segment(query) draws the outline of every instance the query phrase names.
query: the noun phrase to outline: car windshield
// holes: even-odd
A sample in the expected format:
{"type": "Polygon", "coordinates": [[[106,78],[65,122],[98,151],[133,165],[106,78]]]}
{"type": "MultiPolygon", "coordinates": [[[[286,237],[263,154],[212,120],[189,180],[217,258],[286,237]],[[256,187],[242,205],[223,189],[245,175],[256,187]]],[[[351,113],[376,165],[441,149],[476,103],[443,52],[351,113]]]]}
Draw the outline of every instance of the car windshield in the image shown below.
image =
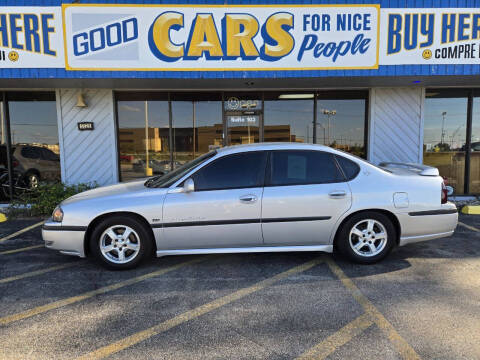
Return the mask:
{"type": "Polygon", "coordinates": [[[181,178],[185,175],[190,171],[205,161],[216,155],[217,151],[213,151],[203,155],[192,161],[187,163],[176,169],[166,174],[153,177],[147,180],[144,185],[147,187],[151,187],[164,188],[170,186],[181,178]]]}

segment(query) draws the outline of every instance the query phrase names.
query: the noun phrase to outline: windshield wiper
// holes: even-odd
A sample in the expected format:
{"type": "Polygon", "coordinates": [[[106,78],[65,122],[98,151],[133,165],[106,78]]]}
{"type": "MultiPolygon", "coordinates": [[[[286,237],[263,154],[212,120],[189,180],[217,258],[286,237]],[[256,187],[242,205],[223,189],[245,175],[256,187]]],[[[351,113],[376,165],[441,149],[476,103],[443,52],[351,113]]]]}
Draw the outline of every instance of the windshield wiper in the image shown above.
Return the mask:
{"type": "Polygon", "coordinates": [[[157,180],[161,177],[163,177],[160,175],[158,175],[154,177],[148,179],[144,184],[145,187],[155,187],[155,184],[157,180]]]}

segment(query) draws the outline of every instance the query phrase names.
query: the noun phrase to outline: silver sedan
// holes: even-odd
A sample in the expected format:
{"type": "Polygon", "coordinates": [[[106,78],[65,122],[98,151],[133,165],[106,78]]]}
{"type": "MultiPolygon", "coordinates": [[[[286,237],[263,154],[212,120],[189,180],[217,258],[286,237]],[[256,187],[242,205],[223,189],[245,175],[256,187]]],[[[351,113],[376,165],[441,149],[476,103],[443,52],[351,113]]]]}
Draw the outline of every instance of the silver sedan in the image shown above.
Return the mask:
{"type": "Polygon", "coordinates": [[[292,143],[232,146],[208,153],[163,176],[98,188],[78,194],[62,202],[42,228],[42,234],[47,247],[72,255],[83,257],[91,255],[108,268],[121,269],[137,266],[143,259],[154,254],[158,256],[189,254],[306,251],[341,252],[353,261],[368,264],[381,260],[395,247],[414,242],[444,237],[452,234],[457,225],[458,215],[454,204],[447,202],[447,191],[437,169],[421,165],[386,163],[379,167],[351,155],[324,146],[292,143]]]}

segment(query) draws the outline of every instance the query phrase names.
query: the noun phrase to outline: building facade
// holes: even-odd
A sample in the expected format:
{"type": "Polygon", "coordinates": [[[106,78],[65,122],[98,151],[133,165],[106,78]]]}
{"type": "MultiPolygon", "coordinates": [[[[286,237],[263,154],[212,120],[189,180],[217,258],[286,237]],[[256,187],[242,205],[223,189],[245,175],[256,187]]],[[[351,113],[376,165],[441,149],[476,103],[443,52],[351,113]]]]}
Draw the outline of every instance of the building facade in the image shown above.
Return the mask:
{"type": "Polygon", "coordinates": [[[437,167],[457,194],[480,194],[480,0],[448,0],[226,1],[110,1],[0,1],[0,86],[1,92],[0,165],[23,174],[33,181],[57,177],[66,183],[95,183],[103,185],[164,173],[213,149],[224,146],[258,142],[303,142],[329,145],[355,154],[377,164],[383,161],[423,163],[437,167]]]}

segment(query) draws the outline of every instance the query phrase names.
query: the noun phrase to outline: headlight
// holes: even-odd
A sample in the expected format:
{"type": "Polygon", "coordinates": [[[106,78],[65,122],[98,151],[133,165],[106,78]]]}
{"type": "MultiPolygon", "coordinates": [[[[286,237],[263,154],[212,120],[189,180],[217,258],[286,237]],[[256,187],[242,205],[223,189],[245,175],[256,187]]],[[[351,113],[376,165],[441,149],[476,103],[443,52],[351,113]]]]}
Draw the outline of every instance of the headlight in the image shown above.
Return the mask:
{"type": "Polygon", "coordinates": [[[60,208],[62,207],[56,207],[54,211],[53,212],[52,217],[53,221],[58,222],[62,222],[64,214],[62,209],[60,208]]]}

